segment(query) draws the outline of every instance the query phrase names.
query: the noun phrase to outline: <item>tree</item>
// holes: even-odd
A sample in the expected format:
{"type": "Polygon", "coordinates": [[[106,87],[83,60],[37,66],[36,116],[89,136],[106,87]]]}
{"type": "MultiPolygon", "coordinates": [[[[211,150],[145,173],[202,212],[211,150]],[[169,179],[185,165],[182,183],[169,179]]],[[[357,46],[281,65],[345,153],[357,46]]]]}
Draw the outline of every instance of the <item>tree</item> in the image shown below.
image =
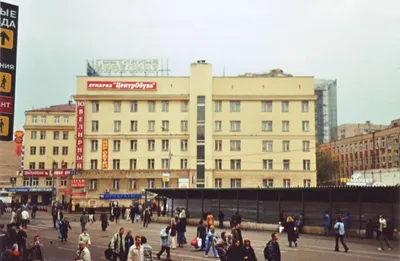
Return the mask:
{"type": "Polygon", "coordinates": [[[335,174],[338,173],[339,169],[339,162],[333,158],[332,154],[328,151],[317,151],[316,156],[317,179],[317,185],[320,186],[334,185],[336,180],[335,179],[335,174]]]}

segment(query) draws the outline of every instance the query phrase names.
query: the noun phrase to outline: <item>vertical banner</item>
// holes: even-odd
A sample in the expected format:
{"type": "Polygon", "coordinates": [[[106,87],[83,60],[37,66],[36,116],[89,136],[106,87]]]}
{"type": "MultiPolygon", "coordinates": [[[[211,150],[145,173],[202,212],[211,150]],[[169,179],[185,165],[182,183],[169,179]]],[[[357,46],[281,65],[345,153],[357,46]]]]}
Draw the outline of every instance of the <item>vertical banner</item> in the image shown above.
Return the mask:
{"type": "Polygon", "coordinates": [[[0,141],[13,141],[13,134],[14,116],[16,71],[17,45],[18,23],[19,10],[18,6],[12,5],[4,2],[0,2],[0,141]]]}
{"type": "Polygon", "coordinates": [[[108,150],[109,148],[108,139],[102,139],[102,169],[108,169],[108,150]]]}
{"type": "Polygon", "coordinates": [[[83,165],[84,145],[84,134],[85,106],[85,102],[83,101],[79,101],[77,102],[76,113],[76,118],[77,122],[76,127],[76,160],[75,158],[76,169],[79,170],[83,169],[83,165]]]}
{"type": "Polygon", "coordinates": [[[16,150],[15,151],[17,156],[21,156],[22,152],[22,148],[24,133],[23,131],[16,131],[14,134],[14,141],[16,146],[16,150]]]}

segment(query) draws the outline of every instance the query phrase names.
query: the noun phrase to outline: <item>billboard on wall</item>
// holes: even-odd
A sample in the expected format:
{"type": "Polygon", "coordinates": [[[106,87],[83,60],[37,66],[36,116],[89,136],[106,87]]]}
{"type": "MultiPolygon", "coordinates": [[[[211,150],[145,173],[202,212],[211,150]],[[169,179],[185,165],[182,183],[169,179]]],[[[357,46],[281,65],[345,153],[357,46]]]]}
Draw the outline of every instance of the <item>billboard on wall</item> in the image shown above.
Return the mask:
{"type": "Polygon", "coordinates": [[[87,84],[87,89],[90,90],[130,90],[149,91],[153,91],[157,90],[157,82],[141,82],[121,81],[88,81],[87,84]]]}
{"type": "Polygon", "coordinates": [[[16,78],[17,45],[19,10],[18,6],[9,4],[4,2],[0,2],[0,141],[13,141],[14,110],[15,100],[16,78]]]}
{"type": "Polygon", "coordinates": [[[108,150],[109,148],[108,139],[102,139],[102,169],[108,169],[108,150]]]}
{"type": "Polygon", "coordinates": [[[85,102],[83,101],[78,101],[77,103],[76,114],[76,118],[77,122],[76,127],[76,157],[75,162],[77,171],[78,170],[83,169],[83,164],[84,144],[84,130],[85,110],[85,102]]]}

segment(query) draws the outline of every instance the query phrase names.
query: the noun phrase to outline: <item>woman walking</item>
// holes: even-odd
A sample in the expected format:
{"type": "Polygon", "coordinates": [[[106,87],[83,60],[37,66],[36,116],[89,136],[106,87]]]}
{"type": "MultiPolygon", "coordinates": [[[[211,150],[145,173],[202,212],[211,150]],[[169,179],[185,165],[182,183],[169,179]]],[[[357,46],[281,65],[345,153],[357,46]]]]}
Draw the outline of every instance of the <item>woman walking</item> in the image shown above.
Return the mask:
{"type": "Polygon", "coordinates": [[[170,231],[171,245],[171,249],[176,249],[176,241],[177,229],[177,225],[175,219],[176,218],[171,218],[170,227],[171,227],[170,231]]]}
{"type": "Polygon", "coordinates": [[[177,225],[176,224],[177,237],[177,241],[178,247],[183,247],[183,245],[187,243],[185,236],[186,229],[186,225],[184,221],[181,219],[179,219],[177,225]]]}
{"type": "Polygon", "coordinates": [[[338,243],[339,239],[341,243],[345,250],[345,252],[348,252],[349,248],[347,246],[344,242],[345,228],[341,217],[338,217],[335,226],[334,224],[335,236],[335,251],[339,251],[339,247],[338,243]]]}
{"type": "Polygon", "coordinates": [[[204,224],[203,220],[200,220],[200,221],[197,228],[197,237],[201,239],[202,245],[201,243],[200,251],[204,251],[206,238],[207,233],[206,228],[204,224]]]}
{"type": "Polygon", "coordinates": [[[285,223],[285,229],[287,233],[288,237],[289,247],[292,247],[292,241],[294,244],[296,248],[297,246],[297,234],[295,230],[296,230],[295,223],[293,217],[289,216],[288,216],[285,223]]]}
{"type": "Polygon", "coordinates": [[[63,217],[65,218],[61,221],[60,225],[61,241],[65,241],[66,243],[68,236],[68,229],[71,230],[72,230],[72,229],[68,220],[67,217],[63,217]]]}

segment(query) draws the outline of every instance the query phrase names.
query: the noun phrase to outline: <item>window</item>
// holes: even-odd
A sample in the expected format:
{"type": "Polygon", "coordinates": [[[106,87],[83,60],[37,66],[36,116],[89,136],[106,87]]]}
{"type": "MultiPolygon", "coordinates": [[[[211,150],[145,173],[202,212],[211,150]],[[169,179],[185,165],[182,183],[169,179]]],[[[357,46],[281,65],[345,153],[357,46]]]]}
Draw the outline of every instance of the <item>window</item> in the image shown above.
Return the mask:
{"type": "Polygon", "coordinates": [[[283,187],[288,188],[290,188],[291,184],[290,183],[290,179],[284,179],[283,182],[283,187]]]}
{"type": "Polygon", "coordinates": [[[58,162],[53,162],[54,169],[58,169],[58,162]]]}
{"type": "Polygon", "coordinates": [[[37,138],[37,131],[31,131],[31,138],[32,140],[36,140],[37,138]]]}
{"type": "Polygon", "coordinates": [[[45,169],[45,162],[39,162],[39,169],[45,169]]]}
{"type": "Polygon", "coordinates": [[[121,101],[114,101],[114,112],[118,112],[117,113],[121,112],[121,101]]]}
{"type": "Polygon", "coordinates": [[[155,121],[153,120],[149,120],[148,123],[148,132],[154,132],[155,130],[155,121]]]}
{"type": "Polygon", "coordinates": [[[63,162],[65,163],[61,164],[61,168],[66,169],[68,168],[68,163],[67,162],[63,162]]]}
{"type": "Polygon", "coordinates": [[[282,132],[288,132],[289,130],[289,121],[282,121],[282,132]]]}
{"type": "Polygon", "coordinates": [[[215,101],[215,112],[222,112],[222,101],[215,101]]]}
{"type": "Polygon", "coordinates": [[[36,124],[37,122],[37,116],[32,116],[31,124],[32,122],[32,124],[36,124]]]}
{"type": "Polygon", "coordinates": [[[137,132],[138,128],[138,121],[135,120],[131,120],[130,123],[130,131],[133,132],[137,132]]]}
{"type": "Polygon", "coordinates": [[[63,140],[68,140],[69,138],[69,132],[67,131],[63,131],[63,140]]]}
{"type": "Polygon", "coordinates": [[[90,167],[91,165],[90,169],[95,170],[99,169],[98,168],[98,160],[96,159],[91,159],[90,162],[90,167]]]}
{"type": "Polygon", "coordinates": [[[62,149],[62,155],[68,155],[68,147],[67,146],[63,146],[62,149]]]}
{"type": "Polygon", "coordinates": [[[282,109],[282,112],[289,112],[289,102],[287,101],[282,101],[281,105],[282,109]]]}
{"type": "Polygon", "coordinates": [[[137,167],[137,160],[135,159],[130,159],[130,168],[131,170],[135,170],[137,167]]]}
{"type": "Polygon", "coordinates": [[[167,101],[162,101],[162,112],[168,112],[169,110],[169,102],[167,101]]]}
{"type": "Polygon", "coordinates": [[[216,180],[215,178],[215,188],[222,188],[222,179],[221,178],[217,178],[216,180]]]}
{"type": "Polygon", "coordinates": [[[147,182],[147,187],[150,188],[154,188],[155,187],[155,183],[154,179],[148,179],[147,182]]]}
{"type": "Polygon", "coordinates": [[[89,180],[89,188],[87,189],[92,190],[97,190],[97,181],[96,179],[93,179],[89,180]]]}
{"type": "Polygon", "coordinates": [[[239,121],[232,121],[230,122],[231,128],[231,132],[240,132],[241,126],[241,122],[239,121]]]}
{"type": "Polygon", "coordinates": [[[241,179],[231,179],[231,188],[241,188],[241,179]]]}
{"type": "Polygon", "coordinates": [[[263,151],[267,151],[272,152],[273,150],[273,141],[262,141],[262,149],[263,151]]]}
{"type": "Polygon", "coordinates": [[[41,155],[45,155],[46,154],[46,150],[45,146],[40,146],[39,150],[39,154],[41,155]]]}
{"type": "Polygon", "coordinates": [[[262,131],[265,132],[271,132],[273,127],[273,125],[272,121],[262,121],[262,131]]]}
{"type": "Polygon", "coordinates": [[[113,169],[116,170],[120,169],[120,160],[118,159],[113,159],[113,169]]]}
{"type": "Polygon", "coordinates": [[[188,149],[188,140],[186,139],[182,140],[181,141],[181,150],[183,151],[187,151],[188,149]]]}
{"type": "Polygon", "coordinates": [[[261,111],[264,112],[272,112],[272,101],[262,101],[261,104],[261,111]]]}
{"type": "Polygon", "coordinates": [[[286,152],[290,151],[290,141],[282,141],[282,151],[286,152]]]}
{"type": "Polygon", "coordinates": [[[31,145],[30,150],[30,155],[36,155],[36,147],[32,147],[31,145]]]}
{"type": "Polygon", "coordinates": [[[52,178],[46,178],[45,182],[46,186],[52,186],[52,178]]]}
{"type": "Polygon", "coordinates": [[[283,169],[286,170],[290,170],[290,160],[283,160],[283,169]]]}
{"type": "Polygon", "coordinates": [[[273,160],[271,159],[264,159],[263,162],[263,169],[266,170],[272,170],[273,168],[273,160]]]}
{"type": "Polygon", "coordinates": [[[54,122],[55,124],[59,124],[60,122],[60,116],[54,116],[54,122]]]}
{"type": "Polygon", "coordinates": [[[303,160],[303,170],[310,170],[310,160],[303,160]]]}
{"type": "Polygon", "coordinates": [[[137,140],[130,140],[130,150],[133,151],[137,151],[137,140]]]}
{"type": "Polygon", "coordinates": [[[215,159],[215,169],[218,170],[222,170],[222,159],[215,159]]]}
{"type": "Polygon", "coordinates": [[[119,120],[115,120],[114,123],[114,132],[120,132],[121,130],[121,121],[119,120]]]}
{"type": "Polygon", "coordinates": [[[41,116],[41,122],[42,124],[46,124],[47,122],[47,117],[45,116],[41,116]]]}
{"type": "Polygon", "coordinates": [[[66,187],[68,184],[67,179],[61,179],[60,182],[60,186],[62,187],[66,187]]]}
{"type": "Polygon", "coordinates": [[[230,151],[241,151],[241,141],[239,140],[231,140],[230,143],[230,151]]]}
{"type": "Polygon", "coordinates": [[[40,140],[45,140],[46,138],[46,131],[40,131],[40,140]]]}
{"type": "Polygon", "coordinates": [[[151,112],[155,112],[156,106],[156,102],[154,101],[148,101],[148,111],[151,112]]]}
{"type": "Polygon", "coordinates": [[[92,127],[91,128],[92,132],[98,132],[99,130],[99,121],[95,120],[94,119],[91,123],[92,127]]]}
{"type": "Polygon", "coordinates": [[[214,128],[215,128],[215,132],[221,132],[222,130],[222,121],[215,121],[214,128]]]}
{"type": "Polygon", "coordinates": [[[181,132],[187,132],[188,130],[188,121],[186,120],[182,120],[181,123],[181,132]]]}
{"type": "Polygon", "coordinates": [[[162,159],[161,163],[163,164],[161,164],[163,169],[168,169],[169,165],[169,159],[162,159]]]}
{"type": "Polygon", "coordinates": [[[240,112],[240,101],[231,101],[230,104],[230,111],[233,112],[240,112]]]}
{"type": "Polygon", "coordinates": [[[98,151],[98,140],[91,140],[91,152],[95,152],[98,151]]]}
{"type": "Polygon", "coordinates": [[[222,151],[222,140],[215,140],[215,151],[222,151]]]}
{"type": "Polygon", "coordinates": [[[148,169],[154,169],[155,167],[155,160],[153,159],[149,159],[147,160],[148,162],[148,169]]]}
{"type": "Polygon", "coordinates": [[[309,179],[304,179],[303,181],[304,187],[311,187],[311,180],[309,179]]]}
{"type": "MultiPolygon", "coordinates": [[[[167,120],[163,120],[162,123],[162,131],[167,132],[169,131],[169,121],[167,120]]],[[[182,121],[181,120],[181,125],[182,125],[182,121]]],[[[182,130],[182,126],[181,127],[182,130]]]]}
{"type": "Polygon", "coordinates": [[[181,112],[188,112],[188,101],[181,101],[181,112]]]}
{"type": "Polygon", "coordinates": [[[53,155],[59,155],[59,147],[53,147],[53,155]]]}
{"type": "Polygon", "coordinates": [[[302,128],[303,132],[309,132],[309,121],[302,121],[302,128]]]}
{"type": "Polygon", "coordinates": [[[112,182],[112,189],[114,190],[118,190],[120,187],[120,180],[118,179],[113,179],[112,182]]]}
{"type": "Polygon", "coordinates": [[[35,169],[35,162],[29,162],[29,169],[35,169]]]}
{"type": "Polygon", "coordinates": [[[169,140],[162,140],[162,150],[164,151],[168,151],[169,147],[169,140]]]}
{"type": "Polygon", "coordinates": [[[136,179],[130,179],[129,182],[129,189],[131,190],[135,190],[137,187],[137,183],[136,179]]]}
{"type": "Polygon", "coordinates": [[[181,169],[188,169],[188,160],[186,159],[181,159],[180,161],[180,165],[181,169]]]}
{"type": "Polygon", "coordinates": [[[24,178],[23,183],[25,187],[36,186],[40,185],[39,184],[39,178],[37,177],[30,177],[28,178],[24,178]]]}
{"type": "Polygon", "coordinates": [[[263,179],[263,187],[266,188],[273,187],[273,179],[263,179]]]}
{"type": "Polygon", "coordinates": [[[95,113],[99,112],[99,101],[92,101],[92,112],[95,113]]]}
{"type": "Polygon", "coordinates": [[[302,144],[303,152],[309,152],[310,150],[310,141],[302,141],[302,144]]]}
{"type": "Polygon", "coordinates": [[[301,104],[301,111],[304,112],[308,112],[309,110],[309,102],[307,101],[302,101],[301,104]]]}
{"type": "Polygon", "coordinates": [[[58,132],[60,131],[54,131],[53,134],[53,140],[59,140],[60,133],[58,132]]]}
{"type": "Polygon", "coordinates": [[[148,150],[150,151],[154,151],[155,149],[155,140],[148,140],[148,150]]]}
{"type": "Polygon", "coordinates": [[[69,122],[69,116],[64,116],[64,124],[68,124],[69,122]]]}
{"type": "Polygon", "coordinates": [[[121,143],[121,141],[119,140],[114,140],[113,143],[113,151],[120,151],[121,143]]]}
{"type": "Polygon", "coordinates": [[[138,110],[138,102],[136,101],[131,101],[130,106],[130,111],[133,112],[137,112],[138,110]]]}
{"type": "Polygon", "coordinates": [[[231,169],[234,170],[240,170],[241,168],[241,160],[239,159],[231,159],[231,169]]]}

